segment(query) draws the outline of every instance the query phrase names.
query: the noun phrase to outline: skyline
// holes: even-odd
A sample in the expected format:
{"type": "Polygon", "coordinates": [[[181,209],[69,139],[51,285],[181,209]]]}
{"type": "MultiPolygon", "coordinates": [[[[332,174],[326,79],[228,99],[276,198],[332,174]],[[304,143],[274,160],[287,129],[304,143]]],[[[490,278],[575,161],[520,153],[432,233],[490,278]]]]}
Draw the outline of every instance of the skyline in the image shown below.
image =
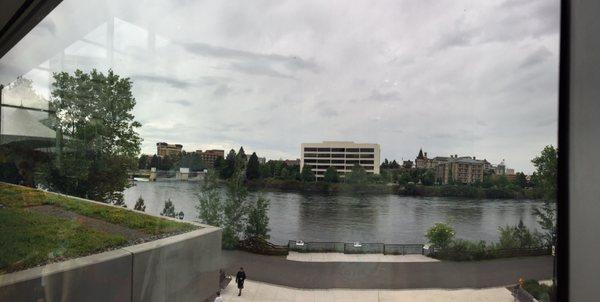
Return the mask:
{"type": "Polygon", "coordinates": [[[381,143],[383,158],[413,160],[421,147],[431,156],[473,155],[496,164],[505,158],[509,166],[529,174],[534,170],[530,161],[547,145],[557,145],[558,41],[559,1],[440,1],[431,2],[385,1],[376,3],[357,1],[351,3],[312,1],[297,3],[293,1],[250,3],[191,2],[182,8],[177,0],[141,5],[126,1],[94,1],[83,4],[72,1],[63,2],[0,61],[2,84],[21,74],[34,80],[36,90],[46,97],[49,93],[49,75],[58,48],[67,58],[60,67],[65,71],[113,68],[118,74],[131,78],[137,104],[133,112],[141,124],[142,152],[152,154],[157,141],[177,142],[191,149],[236,149],[244,145],[269,158],[298,158],[300,143],[329,140],[381,143]],[[113,42],[107,43],[107,29],[114,26],[113,42]],[[114,49],[110,53],[105,49],[110,43],[114,49]],[[71,14],[82,10],[96,13],[71,14]],[[46,55],[29,56],[32,51],[46,55]],[[39,47],[51,44],[54,49],[39,47]],[[76,29],[67,24],[79,24],[76,29]]]}
{"type": "MultiPolygon", "coordinates": [[[[260,151],[254,150],[241,146],[237,148],[223,149],[217,149],[217,151],[224,151],[225,156],[232,150],[237,153],[240,148],[244,148],[244,153],[248,156],[255,152],[259,158],[265,158],[267,161],[272,160],[300,160],[302,151],[301,150],[297,158],[289,157],[291,158],[272,158],[261,155],[260,151]]],[[[214,150],[204,149],[186,150],[184,145],[174,142],[161,141],[156,144],[181,145],[181,152],[189,153],[193,153],[200,150],[205,151],[216,151],[214,150]]],[[[376,142],[365,142],[343,141],[323,141],[321,142],[302,143],[302,145],[309,144],[332,143],[344,143],[367,144],[374,144],[380,146],[380,144],[376,142]]],[[[417,155],[415,157],[406,159],[402,158],[388,158],[380,157],[380,164],[382,164],[384,160],[389,160],[389,162],[396,161],[400,165],[402,165],[404,160],[410,160],[415,166],[415,159],[417,155]]],[[[453,154],[443,155],[430,155],[427,151],[423,151],[427,158],[432,159],[435,157],[451,157],[453,154]]],[[[497,163],[488,160],[488,162],[495,166],[501,163],[504,163],[508,161],[505,157],[497,163]]],[[[139,155],[154,156],[159,156],[157,152],[151,153],[142,153],[139,155]]],[[[473,157],[474,155],[460,154],[455,154],[459,157],[473,157]]],[[[475,155],[478,160],[487,160],[486,158],[480,158],[475,155]]],[[[515,169],[508,165],[507,164],[506,169],[515,169]]],[[[522,171],[515,171],[516,172],[524,172],[522,171]]]]}

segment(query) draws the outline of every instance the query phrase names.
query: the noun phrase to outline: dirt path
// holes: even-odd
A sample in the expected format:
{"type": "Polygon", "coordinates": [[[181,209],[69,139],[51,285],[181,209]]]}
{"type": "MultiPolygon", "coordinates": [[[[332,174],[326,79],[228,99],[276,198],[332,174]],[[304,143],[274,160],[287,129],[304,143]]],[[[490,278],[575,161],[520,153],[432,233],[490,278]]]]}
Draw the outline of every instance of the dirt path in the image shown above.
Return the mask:
{"type": "Polygon", "coordinates": [[[26,210],[33,212],[49,215],[63,219],[74,220],[86,226],[95,230],[112,234],[121,235],[129,241],[152,236],[139,231],[130,229],[126,227],[114,224],[98,219],[85,216],[57,207],[50,205],[43,205],[41,206],[30,207],[26,210]]]}

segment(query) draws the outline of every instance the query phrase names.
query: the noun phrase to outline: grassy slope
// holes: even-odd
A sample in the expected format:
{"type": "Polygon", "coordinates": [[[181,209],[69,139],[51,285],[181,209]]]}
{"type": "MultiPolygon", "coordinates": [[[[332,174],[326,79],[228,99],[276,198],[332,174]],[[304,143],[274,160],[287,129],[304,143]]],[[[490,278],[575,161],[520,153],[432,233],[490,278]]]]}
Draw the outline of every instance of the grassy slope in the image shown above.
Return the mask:
{"type": "Polygon", "coordinates": [[[196,228],[196,226],[141,214],[119,208],[105,206],[27,188],[8,185],[0,183],[0,203],[6,207],[0,208],[0,273],[14,271],[31,267],[49,262],[86,255],[108,249],[112,247],[126,245],[126,241],[122,236],[98,231],[89,228],[76,221],[63,219],[38,213],[26,211],[25,207],[41,205],[54,205],[85,216],[96,218],[143,232],[150,235],[158,235],[167,233],[188,231],[196,228]]]}

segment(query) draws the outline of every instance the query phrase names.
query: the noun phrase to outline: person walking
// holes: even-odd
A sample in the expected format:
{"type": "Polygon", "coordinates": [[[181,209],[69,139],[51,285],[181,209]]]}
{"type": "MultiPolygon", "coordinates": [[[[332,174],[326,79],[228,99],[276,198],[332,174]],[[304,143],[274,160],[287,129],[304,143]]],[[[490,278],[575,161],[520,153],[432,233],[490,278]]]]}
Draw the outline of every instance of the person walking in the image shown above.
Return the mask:
{"type": "Polygon", "coordinates": [[[242,266],[240,269],[237,273],[236,276],[236,281],[239,291],[238,296],[241,296],[241,294],[244,284],[244,280],[246,279],[246,275],[242,266]]]}
{"type": "Polygon", "coordinates": [[[223,300],[220,294],[220,291],[217,291],[216,296],[214,300],[214,302],[223,302],[223,300]]]}

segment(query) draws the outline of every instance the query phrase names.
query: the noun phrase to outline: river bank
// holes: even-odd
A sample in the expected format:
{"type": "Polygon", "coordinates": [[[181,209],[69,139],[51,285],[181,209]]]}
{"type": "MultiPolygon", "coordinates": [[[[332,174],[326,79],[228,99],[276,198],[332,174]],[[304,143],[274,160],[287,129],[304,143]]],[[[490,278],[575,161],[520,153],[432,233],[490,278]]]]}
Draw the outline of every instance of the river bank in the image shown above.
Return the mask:
{"type": "Polygon", "coordinates": [[[397,194],[402,196],[423,197],[454,197],[478,199],[509,199],[524,200],[541,199],[543,195],[541,191],[534,188],[485,188],[468,185],[456,185],[428,186],[416,184],[401,185],[395,184],[384,184],[376,183],[358,184],[315,182],[305,182],[294,180],[282,180],[269,178],[269,179],[248,180],[246,184],[249,189],[255,191],[264,190],[280,192],[312,193],[331,194],[397,194]]]}

